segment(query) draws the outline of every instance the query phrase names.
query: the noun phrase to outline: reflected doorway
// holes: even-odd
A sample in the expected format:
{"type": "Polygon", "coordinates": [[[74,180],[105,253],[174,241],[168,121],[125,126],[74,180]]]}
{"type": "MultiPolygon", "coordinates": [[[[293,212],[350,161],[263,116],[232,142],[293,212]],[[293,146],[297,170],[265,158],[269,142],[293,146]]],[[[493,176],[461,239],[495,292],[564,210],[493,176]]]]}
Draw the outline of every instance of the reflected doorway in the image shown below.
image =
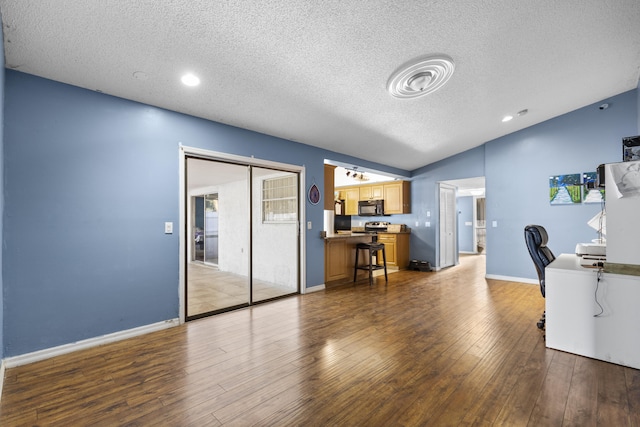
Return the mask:
{"type": "Polygon", "coordinates": [[[219,237],[218,220],[218,194],[214,193],[198,196],[192,196],[192,205],[193,209],[192,228],[193,245],[192,250],[192,260],[203,262],[214,265],[218,265],[218,241],[219,237]]]}

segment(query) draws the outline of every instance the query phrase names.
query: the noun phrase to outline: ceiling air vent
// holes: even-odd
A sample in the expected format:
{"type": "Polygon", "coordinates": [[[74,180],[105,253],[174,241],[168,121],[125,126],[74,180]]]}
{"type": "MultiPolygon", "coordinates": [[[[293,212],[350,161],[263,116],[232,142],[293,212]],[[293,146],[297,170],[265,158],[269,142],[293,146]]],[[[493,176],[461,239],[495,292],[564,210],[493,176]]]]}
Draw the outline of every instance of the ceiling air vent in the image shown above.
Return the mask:
{"type": "Polygon", "coordinates": [[[444,55],[432,55],[418,58],[405,64],[395,71],[388,81],[387,86],[388,91],[395,97],[400,98],[413,98],[431,93],[443,86],[449,79],[452,75],[455,67],[451,57],[444,55]]]}

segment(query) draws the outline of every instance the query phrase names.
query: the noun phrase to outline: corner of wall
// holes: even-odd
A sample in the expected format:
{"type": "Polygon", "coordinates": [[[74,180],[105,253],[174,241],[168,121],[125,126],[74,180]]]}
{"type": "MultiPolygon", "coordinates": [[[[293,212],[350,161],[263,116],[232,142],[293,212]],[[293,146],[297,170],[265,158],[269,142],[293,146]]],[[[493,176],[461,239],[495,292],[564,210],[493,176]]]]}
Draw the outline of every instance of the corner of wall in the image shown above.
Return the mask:
{"type": "MultiPolygon", "coordinates": [[[[4,292],[3,277],[4,273],[3,264],[3,255],[2,251],[4,238],[3,226],[4,210],[4,120],[4,100],[5,78],[5,68],[4,53],[2,50],[0,57],[0,362],[4,357],[4,292]]],[[[0,30],[0,46],[4,46],[3,36],[3,32],[0,30]]],[[[0,399],[1,397],[1,384],[2,378],[0,378],[0,399]]],[[[0,21],[3,19],[0,13],[0,21]]],[[[4,372],[1,368],[0,372],[4,372]]]]}
{"type": "Polygon", "coordinates": [[[636,100],[637,120],[637,126],[638,134],[640,134],[640,79],[639,77],[638,84],[636,90],[636,100]]]}
{"type": "MultiPolygon", "coordinates": [[[[4,238],[3,228],[4,206],[4,114],[4,97],[5,75],[5,68],[4,53],[2,50],[0,57],[0,400],[2,396],[2,388],[4,376],[4,320],[4,297],[3,274],[3,255],[2,250],[4,238]]],[[[0,30],[0,46],[4,46],[3,36],[3,32],[0,30]]],[[[0,23],[2,19],[0,12],[0,23]]]]}

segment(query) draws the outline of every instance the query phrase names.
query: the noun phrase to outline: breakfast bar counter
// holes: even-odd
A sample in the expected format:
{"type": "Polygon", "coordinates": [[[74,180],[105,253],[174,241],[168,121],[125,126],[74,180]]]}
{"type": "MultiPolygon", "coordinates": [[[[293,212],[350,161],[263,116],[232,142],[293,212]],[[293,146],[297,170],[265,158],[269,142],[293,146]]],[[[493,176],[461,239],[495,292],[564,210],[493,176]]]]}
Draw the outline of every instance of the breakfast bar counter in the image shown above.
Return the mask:
{"type": "MultiPolygon", "coordinates": [[[[337,233],[328,233],[323,237],[325,241],[325,286],[329,287],[348,283],[353,281],[355,258],[355,248],[358,243],[377,241],[385,244],[385,248],[388,269],[393,270],[407,267],[408,263],[409,241],[410,231],[404,231],[395,233],[385,232],[376,233],[345,231],[337,233]]],[[[358,279],[363,278],[369,273],[360,269],[358,279]]],[[[364,265],[369,260],[364,259],[360,264],[364,265]]]]}

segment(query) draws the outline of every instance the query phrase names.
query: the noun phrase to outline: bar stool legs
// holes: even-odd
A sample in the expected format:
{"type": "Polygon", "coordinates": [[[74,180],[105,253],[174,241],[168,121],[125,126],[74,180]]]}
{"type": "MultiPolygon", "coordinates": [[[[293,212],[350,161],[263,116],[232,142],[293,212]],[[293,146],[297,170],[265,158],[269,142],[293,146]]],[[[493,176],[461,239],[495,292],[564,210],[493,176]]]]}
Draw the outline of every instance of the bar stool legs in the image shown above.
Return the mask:
{"type": "Polygon", "coordinates": [[[373,270],[384,269],[385,277],[385,281],[388,282],[388,278],[386,260],[386,253],[384,244],[375,242],[370,243],[358,243],[356,246],[354,273],[354,282],[356,281],[358,269],[367,270],[369,271],[369,281],[370,287],[373,283],[373,270]],[[359,266],[358,259],[360,250],[368,251],[369,255],[369,260],[368,265],[359,266]],[[383,261],[383,265],[373,264],[373,255],[378,251],[382,251],[383,261]]]}

